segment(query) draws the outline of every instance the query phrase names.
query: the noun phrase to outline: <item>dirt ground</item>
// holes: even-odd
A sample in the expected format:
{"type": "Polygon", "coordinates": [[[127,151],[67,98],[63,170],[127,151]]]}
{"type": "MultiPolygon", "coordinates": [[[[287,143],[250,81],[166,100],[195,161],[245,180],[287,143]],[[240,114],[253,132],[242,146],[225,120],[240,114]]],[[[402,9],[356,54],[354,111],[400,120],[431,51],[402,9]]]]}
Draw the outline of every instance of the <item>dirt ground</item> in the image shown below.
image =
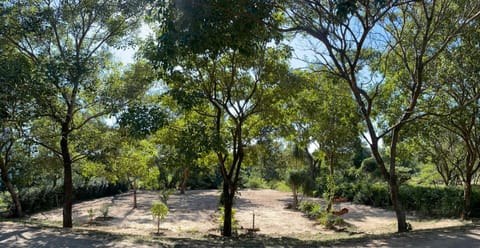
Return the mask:
{"type": "MultiPolygon", "coordinates": [[[[315,221],[307,218],[300,212],[284,208],[292,201],[291,193],[265,189],[263,190],[241,190],[235,203],[236,215],[241,231],[252,227],[253,215],[255,213],[255,227],[259,229],[258,234],[270,237],[289,237],[303,240],[316,239],[322,235],[336,234],[332,231],[325,229],[315,221]]],[[[160,200],[157,192],[149,191],[140,191],[137,196],[138,208],[133,209],[133,196],[132,192],[75,204],[73,210],[73,216],[74,226],[80,226],[85,230],[95,230],[118,234],[148,235],[156,232],[156,226],[150,213],[151,202],[160,200]],[[106,204],[110,204],[108,219],[102,220],[100,210],[106,204]],[[95,214],[95,222],[90,222],[88,209],[93,209],[95,214]]],[[[185,238],[198,238],[207,235],[220,235],[218,228],[218,208],[219,190],[192,190],[183,195],[173,194],[168,201],[169,213],[166,218],[161,224],[162,237],[185,238]]],[[[341,203],[334,205],[336,209],[348,208],[350,212],[343,216],[346,221],[354,226],[350,229],[359,234],[372,234],[393,233],[396,229],[396,221],[394,212],[351,203],[341,203]]],[[[414,230],[465,225],[459,220],[448,219],[438,220],[423,220],[409,216],[408,220],[412,225],[414,230]]],[[[59,224],[62,220],[62,209],[56,209],[51,211],[41,213],[31,216],[31,220],[59,224]]],[[[317,201],[324,204],[321,199],[309,199],[317,201]]]]}

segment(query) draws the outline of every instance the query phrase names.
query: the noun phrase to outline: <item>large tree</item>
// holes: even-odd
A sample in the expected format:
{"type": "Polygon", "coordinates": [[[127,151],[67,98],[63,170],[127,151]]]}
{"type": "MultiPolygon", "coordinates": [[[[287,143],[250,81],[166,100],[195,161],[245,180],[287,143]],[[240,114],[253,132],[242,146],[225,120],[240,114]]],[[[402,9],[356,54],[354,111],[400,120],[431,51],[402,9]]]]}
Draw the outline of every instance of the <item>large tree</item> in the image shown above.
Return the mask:
{"type": "Polygon", "coordinates": [[[29,0],[27,1],[5,1],[1,6],[2,17],[5,23],[2,27],[1,33],[9,43],[28,58],[30,62],[41,75],[36,78],[35,84],[43,86],[42,91],[37,92],[36,98],[39,104],[39,115],[49,117],[59,140],[58,145],[48,147],[53,152],[61,156],[64,170],[63,174],[64,184],[63,226],[67,228],[72,227],[72,207],[73,197],[72,164],[85,156],[72,156],[72,147],[70,138],[72,133],[80,131],[91,120],[99,117],[111,111],[110,107],[99,94],[108,88],[109,47],[128,45],[133,39],[128,35],[139,25],[139,18],[144,7],[144,1],[107,1],[81,0],[71,1],[29,0]]]}
{"type": "Polygon", "coordinates": [[[285,58],[288,53],[270,48],[266,45],[272,40],[272,34],[259,20],[269,19],[272,15],[272,1],[222,1],[204,0],[202,1],[160,1],[158,14],[160,26],[156,41],[151,41],[145,54],[152,62],[163,69],[165,73],[165,79],[178,100],[191,105],[200,113],[210,120],[207,131],[211,138],[223,180],[224,225],[223,235],[232,236],[231,224],[233,199],[238,186],[238,182],[248,140],[249,134],[246,126],[255,124],[255,115],[264,109],[272,98],[272,90],[286,71],[285,58]],[[185,98],[196,99],[185,102],[185,98]]]}
{"type": "Polygon", "coordinates": [[[365,140],[369,143],[373,156],[376,160],[384,179],[388,182],[391,200],[397,216],[398,231],[403,232],[408,230],[405,213],[399,197],[399,183],[396,170],[397,158],[397,146],[401,137],[401,132],[407,124],[426,114],[418,109],[418,102],[428,98],[427,89],[429,85],[425,73],[428,67],[448,45],[452,43],[462,27],[478,17],[479,13],[478,3],[462,1],[416,1],[400,0],[384,1],[371,0],[359,1],[308,0],[304,1],[286,1],[285,14],[291,22],[291,30],[299,30],[320,43],[316,48],[317,62],[328,72],[334,74],[348,84],[359,109],[366,131],[365,140]],[[389,156],[388,160],[380,154],[382,139],[388,147],[389,156]],[[373,63],[377,56],[376,50],[386,54],[387,59],[382,59],[380,65],[373,63]],[[367,75],[369,71],[380,71],[380,74],[367,75]],[[382,80],[385,74],[389,80],[382,80]]]}
{"type": "Polygon", "coordinates": [[[439,101],[438,110],[439,114],[432,118],[437,127],[441,127],[441,131],[448,132],[457,142],[457,147],[459,141],[462,148],[458,151],[461,158],[456,161],[452,161],[456,168],[463,183],[464,189],[463,211],[462,218],[469,218],[471,211],[472,180],[474,176],[480,169],[480,88],[479,82],[480,78],[479,72],[480,68],[479,58],[480,54],[478,47],[480,46],[479,37],[479,23],[478,20],[467,26],[466,31],[459,36],[454,45],[450,46],[442,56],[435,70],[432,74],[442,88],[442,91],[438,94],[439,101]]]}

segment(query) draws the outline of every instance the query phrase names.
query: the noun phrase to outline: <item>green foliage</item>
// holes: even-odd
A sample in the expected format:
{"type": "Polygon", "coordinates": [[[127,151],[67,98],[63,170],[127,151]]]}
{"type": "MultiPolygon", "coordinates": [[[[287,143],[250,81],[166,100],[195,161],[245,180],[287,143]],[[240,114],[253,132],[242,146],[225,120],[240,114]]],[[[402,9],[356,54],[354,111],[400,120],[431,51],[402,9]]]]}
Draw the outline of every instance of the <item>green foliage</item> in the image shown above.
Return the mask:
{"type": "Polygon", "coordinates": [[[167,204],[168,201],[170,197],[175,191],[175,189],[164,189],[160,190],[160,197],[161,201],[165,204],[167,204]]]}
{"type": "MultiPolygon", "coordinates": [[[[459,217],[462,211],[463,193],[463,188],[451,186],[450,187],[440,186],[411,185],[407,184],[400,187],[400,195],[403,206],[407,211],[412,211],[419,215],[434,217],[459,217]]],[[[364,204],[376,207],[390,208],[391,204],[387,185],[383,183],[369,183],[365,181],[361,182],[351,183],[340,185],[338,192],[340,195],[345,196],[357,203],[364,204]]],[[[480,208],[480,187],[473,187],[472,196],[472,208],[476,209],[480,208]]]]}
{"type": "Polygon", "coordinates": [[[315,219],[319,218],[325,210],[324,210],[320,204],[315,202],[309,201],[305,201],[301,202],[298,208],[301,212],[305,213],[305,214],[308,218],[315,219]]]}
{"type": "Polygon", "coordinates": [[[165,203],[161,202],[154,202],[152,205],[151,209],[151,213],[154,218],[157,219],[163,220],[166,216],[168,214],[168,210],[169,210],[165,203]]]}
{"type": "MultiPolygon", "coordinates": [[[[24,213],[32,214],[62,206],[63,197],[61,184],[52,189],[51,185],[39,185],[37,186],[32,186],[23,188],[19,190],[20,199],[24,213]]],[[[100,182],[93,182],[87,185],[75,185],[75,191],[74,200],[78,202],[107,196],[111,196],[120,193],[128,191],[128,185],[119,183],[115,184],[100,182]]],[[[13,203],[9,202],[9,208],[13,208],[13,203]]]]}
{"type": "Polygon", "coordinates": [[[280,191],[286,192],[290,192],[291,190],[290,186],[285,182],[283,181],[272,181],[267,183],[269,184],[271,189],[274,189],[280,191]]]}
{"type": "Polygon", "coordinates": [[[262,178],[258,177],[249,177],[244,185],[246,188],[255,189],[264,189],[268,188],[267,182],[262,178]]]}
{"type": "Polygon", "coordinates": [[[169,210],[166,204],[162,202],[154,202],[152,205],[151,209],[151,213],[153,217],[153,218],[157,220],[157,233],[159,233],[160,229],[160,221],[164,219],[168,213],[168,209],[169,210]]]}
{"type": "Polygon", "coordinates": [[[323,213],[322,211],[318,217],[318,219],[319,223],[325,227],[327,229],[334,229],[336,225],[337,226],[344,226],[348,224],[341,218],[332,214],[333,213],[324,211],[323,213]]]}

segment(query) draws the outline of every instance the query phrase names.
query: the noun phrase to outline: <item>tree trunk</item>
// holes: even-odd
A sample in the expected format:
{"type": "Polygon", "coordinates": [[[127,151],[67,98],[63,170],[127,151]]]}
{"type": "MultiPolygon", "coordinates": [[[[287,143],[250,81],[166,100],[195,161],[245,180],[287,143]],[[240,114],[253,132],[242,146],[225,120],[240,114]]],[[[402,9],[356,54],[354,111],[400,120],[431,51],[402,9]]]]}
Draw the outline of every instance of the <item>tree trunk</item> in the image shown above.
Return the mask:
{"type": "Polygon", "coordinates": [[[389,186],[390,194],[390,198],[397,217],[397,228],[399,233],[409,231],[409,229],[406,220],[406,214],[401,203],[400,197],[399,184],[396,173],[396,154],[399,135],[400,130],[403,125],[398,125],[392,132],[392,138],[390,146],[390,168],[387,179],[389,186]]]}
{"type": "Polygon", "coordinates": [[[137,186],[136,179],[134,179],[133,182],[133,207],[134,209],[137,208],[137,186]]]}
{"type": "Polygon", "coordinates": [[[18,195],[15,190],[13,184],[12,184],[10,179],[8,176],[8,170],[6,165],[3,159],[0,159],[0,166],[1,178],[9,193],[15,206],[15,211],[14,216],[18,217],[22,217],[23,213],[20,200],[18,195]]]}
{"type": "Polygon", "coordinates": [[[71,156],[69,151],[68,142],[68,124],[62,124],[62,137],[60,143],[62,154],[63,163],[64,169],[64,194],[63,217],[63,228],[72,228],[73,224],[72,223],[72,215],[73,195],[73,191],[72,168],[72,163],[71,156]]]}
{"type": "MultiPolygon", "coordinates": [[[[331,187],[334,187],[335,180],[334,179],[334,162],[333,153],[329,156],[330,158],[328,159],[329,163],[329,172],[331,183],[332,184],[331,187]]],[[[333,211],[332,210],[335,194],[335,193],[334,189],[327,189],[331,192],[329,192],[329,196],[328,203],[326,211],[329,212],[333,211]]]]}
{"type": "Polygon", "coordinates": [[[297,209],[298,203],[298,194],[296,185],[293,185],[292,188],[293,198],[293,202],[292,209],[295,209],[293,210],[297,209]]]}
{"type": "Polygon", "coordinates": [[[188,167],[184,169],[182,175],[182,180],[180,192],[181,194],[185,194],[187,181],[189,176],[189,173],[190,171],[188,167]]]}
{"type": "Polygon", "coordinates": [[[461,217],[464,221],[465,220],[469,219],[471,211],[471,191],[472,193],[471,184],[471,177],[468,177],[466,181],[464,183],[464,191],[463,208],[461,217]]]}
{"type": "Polygon", "coordinates": [[[397,220],[397,231],[400,232],[405,232],[409,231],[406,221],[406,214],[401,203],[398,183],[396,179],[396,177],[392,177],[392,178],[389,182],[390,196],[394,210],[396,214],[397,220]]]}
{"type": "Polygon", "coordinates": [[[232,236],[232,214],[233,202],[234,192],[230,193],[230,191],[228,183],[224,182],[223,192],[224,210],[224,215],[223,232],[223,236],[230,237],[232,236]]]}

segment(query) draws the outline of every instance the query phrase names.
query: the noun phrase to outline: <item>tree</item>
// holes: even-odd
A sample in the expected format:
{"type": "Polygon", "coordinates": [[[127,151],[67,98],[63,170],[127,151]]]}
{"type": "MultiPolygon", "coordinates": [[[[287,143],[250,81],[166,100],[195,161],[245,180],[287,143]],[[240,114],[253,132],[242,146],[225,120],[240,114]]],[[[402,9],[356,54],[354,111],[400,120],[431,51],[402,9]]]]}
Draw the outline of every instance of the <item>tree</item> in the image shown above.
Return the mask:
{"type": "Polygon", "coordinates": [[[464,193],[462,219],[468,219],[471,213],[472,178],[480,170],[480,94],[479,78],[478,72],[480,68],[478,57],[480,54],[477,48],[480,44],[478,38],[478,19],[475,22],[469,23],[465,30],[456,41],[454,45],[448,47],[447,51],[442,55],[435,72],[433,76],[437,79],[439,84],[443,87],[439,95],[440,103],[438,108],[440,113],[437,118],[433,118],[436,124],[441,127],[444,132],[448,132],[456,142],[457,147],[460,139],[462,148],[455,151],[460,153],[456,156],[462,156],[456,161],[452,161],[459,174],[464,186],[464,193]],[[463,166],[459,165],[463,162],[463,166]]]}
{"type": "Polygon", "coordinates": [[[150,165],[152,160],[156,154],[157,150],[154,145],[146,140],[137,141],[133,140],[129,141],[124,140],[121,144],[111,162],[114,177],[114,181],[120,180],[129,182],[131,184],[133,191],[133,208],[137,208],[137,190],[140,181],[144,186],[149,187],[156,184],[159,173],[158,168],[150,165]]]}
{"type": "MultiPolygon", "coordinates": [[[[316,175],[316,165],[320,160],[313,157],[309,150],[314,147],[316,155],[322,159],[328,167],[330,180],[333,182],[335,168],[338,167],[342,158],[351,153],[354,143],[360,132],[358,123],[360,118],[355,110],[355,103],[350,94],[349,90],[345,84],[337,84],[335,78],[328,74],[310,73],[304,72],[303,75],[305,87],[296,94],[293,101],[294,106],[290,107],[288,119],[292,117],[293,129],[297,131],[294,135],[297,143],[301,144],[305,151],[306,156],[310,164],[310,174],[316,175]]],[[[327,211],[330,211],[333,203],[334,192],[328,196],[329,200],[327,211]]]]}
{"type": "Polygon", "coordinates": [[[61,156],[64,170],[64,184],[63,227],[72,228],[72,206],[73,196],[72,165],[84,156],[72,156],[70,135],[80,130],[90,121],[111,111],[103,98],[97,96],[99,92],[108,88],[106,78],[108,71],[109,47],[126,45],[134,40],[127,35],[139,25],[139,17],[144,7],[144,1],[95,1],[91,0],[81,1],[45,1],[29,0],[27,1],[13,1],[2,3],[2,18],[4,22],[1,32],[7,41],[26,57],[35,69],[41,76],[36,77],[35,85],[42,88],[36,92],[36,98],[39,104],[39,115],[49,117],[56,128],[55,132],[60,140],[58,147],[48,147],[53,152],[61,156]]]}
{"type": "Polygon", "coordinates": [[[157,234],[161,233],[160,232],[160,221],[164,219],[168,213],[168,207],[162,202],[154,202],[152,205],[151,209],[151,213],[154,219],[157,219],[157,234]]]}
{"type": "Polygon", "coordinates": [[[288,53],[279,49],[274,49],[267,47],[273,35],[258,19],[271,19],[272,3],[268,1],[215,1],[206,0],[197,2],[165,1],[159,13],[161,27],[156,41],[150,41],[145,52],[147,58],[165,71],[164,79],[178,96],[190,97],[196,111],[202,114],[211,121],[208,126],[208,133],[211,138],[223,180],[224,223],[223,235],[232,236],[232,209],[234,196],[238,186],[238,182],[248,140],[250,135],[245,127],[255,123],[255,117],[273,98],[272,90],[286,72],[285,59],[288,53]]]}
{"type": "Polygon", "coordinates": [[[362,1],[358,2],[321,0],[322,1],[286,1],[287,5],[285,14],[292,23],[290,30],[299,30],[320,42],[321,46],[317,47],[316,53],[321,69],[335,75],[348,85],[359,109],[366,132],[365,137],[378,164],[384,178],[388,182],[391,200],[397,217],[398,232],[407,232],[406,216],[399,197],[399,183],[396,170],[397,154],[397,145],[401,139],[401,132],[407,124],[420,118],[426,113],[419,109],[418,102],[428,98],[426,91],[428,79],[424,75],[428,67],[448,45],[452,43],[462,27],[478,17],[479,13],[478,3],[459,1],[381,1],[362,1]],[[374,63],[379,54],[375,51],[389,51],[384,54],[389,58],[381,61],[386,63],[381,66],[380,75],[374,71],[379,67],[374,63]],[[380,140],[385,140],[384,144],[388,144],[389,158],[387,162],[380,154],[380,140]],[[374,72],[371,76],[364,76],[367,71],[374,72]],[[382,75],[386,75],[389,80],[382,80],[382,75]],[[389,101],[381,100],[388,95],[389,101]],[[400,71],[401,75],[393,76],[400,71]],[[385,111],[387,106],[393,107],[385,111]],[[380,118],[383,123],[377,123],[380,118]]]}
{"type": "Polygon", "coordinates": [[[22,206],[18,194],[12,181],[12,168],[15,163],[13,160],[16,149],[15,145],[24,137],[23,130],[29,121],[30,117],[30,112],[33,107],[30,96],[28,86],[32,79],[31,67],[29,62],[22,54],[17,53],[7,46],[2,46],[0,49],[0,82],[1,86],[0,91],[0,172],[2,183],[7,189],[15,206],[14,215],[18,217],[23,216],[22,206]]]}

